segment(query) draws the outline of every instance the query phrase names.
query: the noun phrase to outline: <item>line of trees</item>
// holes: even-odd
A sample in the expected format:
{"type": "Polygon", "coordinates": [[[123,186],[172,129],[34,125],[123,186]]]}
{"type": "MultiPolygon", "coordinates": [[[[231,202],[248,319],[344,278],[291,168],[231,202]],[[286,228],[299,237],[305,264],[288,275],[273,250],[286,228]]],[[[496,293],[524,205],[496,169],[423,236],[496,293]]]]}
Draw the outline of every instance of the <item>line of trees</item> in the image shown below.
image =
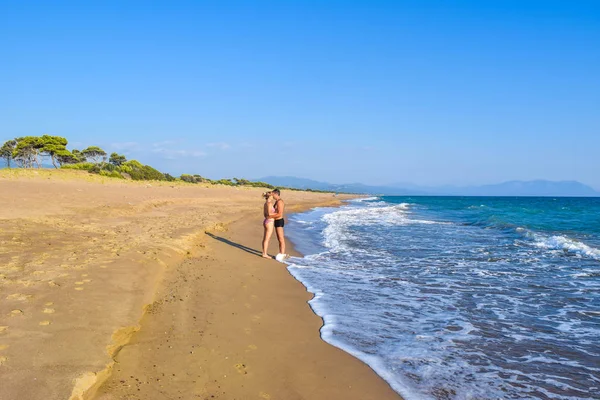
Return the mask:
{"type": "MultiPolygon", "coordinates": [[[[143,164],[136,160],[128,160],[125,156],[113,152],[109,155],[101,148],[97,146],[90,146],[82,150],[75,149],[67,150],[68,139],[58,136],[44,135],[42,136],[25,136],[6,141],[0,148],[0,158],[4,159],[8,168],[16,167],[21,168],[39,168],[43,166],[44,161],[49,159],[54,168],[85,170],[91,173],[122,179],[145,180],[174,181],[178,180],[190,183],[201,183],[267,188],[273,189],[275,187],[265,182],[254,182],[241,178],[213,180],[197,175],[182,174],[179,178],[173,177],[167,173],[163,173],[150,166],[143,164]]],[[[281,188],[288,190],[301,190],[293,188],[281,188]]],[[[307,191],[322,192],[308,189],[307,191]]]]}
{"type": "Polygon", "coordinates": [[[58,168],[66,164],[74,164],[84,162],[89,162],[98,163],[102,161],[106,161],[107,152],[96,146],[91,146],[82,150],[77,150],[69,151],[66,147],[68,143],[67,139],[59,136],[44,135],[42,136],[28,136],[12,139],[5,142],[0,149],[0,158],[4,159],[9,169],[13,166],[24,168],[40,168],[45,158],[49,159],[54,167],[58,168]]]}
{"type": "Polygon", "coordinates": [[[68,140],[64,137],[47,135],[41,136],[25,136],[6,141],[0,148],[0,158],[5,160],[7,167],[30,168],[39,168],[43,166],[44,161],[50,160],[51,164],[56,168],[83,170],[110,177],[138,180],[176,180],[172,176],[161,172],[136,160],[129,160],[123,155],[113,153],[109,155],[101,148],[97,146],[90,146],[81,150],[75,149],[71,150],[67,149],[68,140]]]}

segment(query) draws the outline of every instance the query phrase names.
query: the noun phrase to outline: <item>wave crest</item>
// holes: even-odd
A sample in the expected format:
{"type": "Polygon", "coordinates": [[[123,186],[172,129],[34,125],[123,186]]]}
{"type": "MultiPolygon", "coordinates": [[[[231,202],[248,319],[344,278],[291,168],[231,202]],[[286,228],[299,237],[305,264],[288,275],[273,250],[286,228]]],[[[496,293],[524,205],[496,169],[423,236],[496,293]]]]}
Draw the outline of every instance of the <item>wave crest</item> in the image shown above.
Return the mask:
{"type": "Polygon", "coordinates": [[[560,235],[548,236],[531,232],[526,233],[533,241],[533,245],[539,248],[551,250],[562,250],[562,251],[580,256],[589,257],[600,261],[600,249],[589,246],[584,243],[568,237],[560,235]]]}

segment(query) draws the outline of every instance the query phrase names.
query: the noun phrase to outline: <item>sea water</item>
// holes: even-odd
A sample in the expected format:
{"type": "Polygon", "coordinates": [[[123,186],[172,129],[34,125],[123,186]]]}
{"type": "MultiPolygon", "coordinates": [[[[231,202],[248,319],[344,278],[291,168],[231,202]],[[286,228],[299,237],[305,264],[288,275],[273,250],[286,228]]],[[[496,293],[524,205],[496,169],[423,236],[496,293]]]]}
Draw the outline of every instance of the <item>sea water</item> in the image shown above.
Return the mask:
{"type": "Polygon", "coordinates": [[[291,216],[288,232],[295,245],[306,256],[290,260],[289,271],[316,295],[309,305],[325,320],[320,333],[324,340],[343,349],[367,363],[407,400],[418,399],[600,399],[600,198],[381,197],[351,202],[341,208],[321,208],[291,216]]]}

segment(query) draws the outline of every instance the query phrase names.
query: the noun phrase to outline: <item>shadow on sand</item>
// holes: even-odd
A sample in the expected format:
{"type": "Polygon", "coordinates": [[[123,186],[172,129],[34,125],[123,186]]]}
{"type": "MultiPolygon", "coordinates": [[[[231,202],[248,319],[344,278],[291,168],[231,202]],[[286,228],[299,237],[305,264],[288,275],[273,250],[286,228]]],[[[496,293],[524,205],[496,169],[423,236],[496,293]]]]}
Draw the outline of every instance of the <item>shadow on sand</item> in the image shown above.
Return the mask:
{"type": "Polygon", "coordinates": [[[208,232],[205,232],[205,234],[214,239],[231,246],[239,249],[248,253],[252,254],[256,256],[262,257],[262,252],[257,250],[240,244],[227,239],[222,237],[217,236],[212,233],[208,232]]]}

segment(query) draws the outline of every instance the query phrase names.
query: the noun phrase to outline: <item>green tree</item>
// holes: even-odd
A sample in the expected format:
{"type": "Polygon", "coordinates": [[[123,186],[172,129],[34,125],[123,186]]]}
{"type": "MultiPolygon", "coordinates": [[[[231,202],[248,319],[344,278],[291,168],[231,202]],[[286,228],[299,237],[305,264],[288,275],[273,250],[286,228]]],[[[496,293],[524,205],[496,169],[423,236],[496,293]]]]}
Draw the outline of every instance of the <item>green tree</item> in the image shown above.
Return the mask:
{"type": "Polygon", "coordinates": [[[110,155],[109,162],[109,163],[115,166],[120,166],[126,162],[128,161],[124,155],[120,155],[114,152],[110,155]]]}
{"type": "Polygon", "coordinates": [[[207,182],[208,180],[197,174],[193,175],[185,174],[180,175],[180,180],[191,183],[200,183],[207,182]]]}
{"type": "Polygon", "coordinates": [[[76,155],[71,152],[67,150],[60,152],[56,154],[56,158],[58,162],[61,166],[68,164],[75,164],[80,162],[80,160],[76,155]]]}
{"type": "Polygon", "coordinates": [[[61,137],[57,136],[43,135],[39,140],[41,145],[40,150],[41,154],[44,155],[49,156],[54,167],[58,169],[57,163],[61,160],[65,160],[72,156],[71,152],[66,149],[66,146],[68,142],[66,138],[61,137]]]}
{"type": "Polygon", "coordinates": [[[191,175],[187,174],[181,174],[180,179],[185,182],[192,183],[196,183],[195,177],[191,175]]]}
{"type": "Polygon", "coordinates": [[[16,163],[20,166],[26,168],[33,168],[34,164],[39,168],[40,167],[39,158],[40,152],[43,146],[43,144],[40,137],[27,136],[16,139],[17,143],[12,156],[16,163]]]}
{"type": "Polygon", "coordinates": [[[242,186],[248,185],[251,183],[248,180],[244,179],[237,178],[233,178],[234,184],[242,186]]]}
{"type": "Polygon", "coordinates": [[[82,150],[80,154],[84,157],[86,161],[91,161],[97,164],[102,160],[106,158],[107,154],[104,150],[97,146],[89,146],[89,147],[83,150],[82,150]]]}
{"type": "Polygon", "coordinates": [[[5,159],[8,168],[11,168],[11,162],[13,159],[13,153],[16,147],[17,142],[14,138],[10,140],[6,141],[0,149],[0,158],[1,158],[5,159]]]}
{"type": "Polygon", "coordinates": [[[78,162],[82,162],[84,161],[84,157],[81,155],[81,151],[77,149],[73,149],[71,153],[78,161],[78,162]]]}

